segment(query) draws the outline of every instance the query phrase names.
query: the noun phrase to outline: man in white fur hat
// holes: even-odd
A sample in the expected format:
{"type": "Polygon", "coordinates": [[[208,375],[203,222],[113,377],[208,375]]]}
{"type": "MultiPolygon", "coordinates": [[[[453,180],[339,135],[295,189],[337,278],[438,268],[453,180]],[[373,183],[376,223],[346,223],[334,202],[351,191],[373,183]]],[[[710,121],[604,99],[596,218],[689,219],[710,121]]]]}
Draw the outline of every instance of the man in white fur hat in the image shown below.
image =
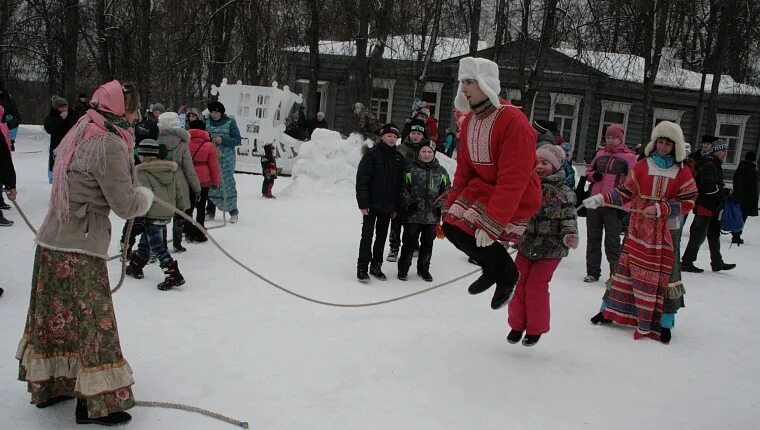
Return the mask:
{"type": "Polygon", "coordinates": [[[498,64],[485,59],[468,57],[461,60],[458,75],[459,87],[455,102],[456,109],[465,113],[460,129],[460,145],[453,187],[443,207],[443,231],[455,246],[480,264],[483,270],[482,276],[469,287],[470,294],[478,294],[497,284],[491,304],[492,309],[499,309],[508,303],[519,276],[516,266],[502,243],[518,242],[524,232],[527,222],[540,206],[541,182],[534,171],[537,161],[535,153],[536,134],[530,123],[520,109],[499,98],[500,86],[498,64]]]}

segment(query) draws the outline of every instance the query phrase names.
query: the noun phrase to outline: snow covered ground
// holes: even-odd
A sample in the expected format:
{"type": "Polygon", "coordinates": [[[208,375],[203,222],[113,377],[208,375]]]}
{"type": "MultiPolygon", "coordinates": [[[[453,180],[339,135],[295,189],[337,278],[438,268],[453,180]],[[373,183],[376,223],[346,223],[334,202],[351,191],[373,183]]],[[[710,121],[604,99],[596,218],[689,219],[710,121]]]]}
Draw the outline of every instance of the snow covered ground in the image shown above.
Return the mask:
{"type": "MultiPolygon", "coordinates": [[[[672,343],[668,347],[647,339],[635,341],[630,327],[595,327],[587,320],[598,310],[603,283],[584,284],[584,249],[575,250],[560,266],[552,284],[552,329],[535,348],[507,344],[506,312],[489,309],[490,294],[471,297],[465,292],[471,278],[407,301],[365,309],[328,308],[299,300],[270,287],[229,262],[211,243],[187,245],[188,252],[176,256],[188,284],[167,293],[154,288],[162,276],[156,264],[146,267],[146,280],[129,279],[114,297],[123,349],[135,373],[137,399],[193,404],[250,422],[253,429],[645,429],[754,429],[760,417],[760,348],[756,308],[760,300],[760,221],[752,218],[746,230],[746,246],[728,248],[728,237],[723,237],[723,257],[739,267],[728,273],[685,274],[687,308],[679,312],[672,343]]],[[[384,299],[431,286],[412,275],[407,283],[395,280],[395,266],[384,264],[391,281],[359,284],[354,277],[361,222],[351,183],[359,144],[322,141],[327,149],[306,151],[298,179],[277,179],[274,200],[260,199],[260,176],[237,175],[241,223],[213,231],[214,236],[235,255],[270,278],[303,294],[330,301],[356,303],[384,299]]],[[[14,210],[4,213],[17,224],[0,232],[2,262],[0,314],[0,429],[75,429],[72,401],[43,410],[31,407],[25,385],[17,380],[17,362],[13,359],[27,309],[34,246],[33,237],[14,210]]],[[[46,174],[47,138],[37,130],[23,129],[13,157],[19,174],[19,202],[37,226],[45,214],[49,190],[46,174]]],[[[130,429],[228,429],[232,426],[193,413],[135,407],[130,429]]],[[[436,281],[444,281],[474,269],[447,241],[436,240],[431,271],[436,281]]],[[[110,262],[111,280],[117,282],[120,262],[110,262]]],[[[706,243],[697,264],[709,268],[706,243]]],[[[122,221],[113,216],[114,231],[121,231],[122,221]]],[[[116,253],[118,234],[112,235],[112,251],[116,253]]]]}

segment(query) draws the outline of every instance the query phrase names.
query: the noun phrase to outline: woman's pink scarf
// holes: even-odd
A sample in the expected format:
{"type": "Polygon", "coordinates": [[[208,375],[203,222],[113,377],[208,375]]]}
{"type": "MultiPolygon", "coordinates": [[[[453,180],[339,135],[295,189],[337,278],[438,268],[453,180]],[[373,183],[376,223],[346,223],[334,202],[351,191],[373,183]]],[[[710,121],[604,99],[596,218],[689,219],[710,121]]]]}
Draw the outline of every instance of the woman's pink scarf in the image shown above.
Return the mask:
{"type": "MultiPolygon", "coordinates": [[[[78,144],[98,136],[114,133],[109,128],[116,131],[124,143],[123,148],[128,157],[132,154],[134,145],[131,130],[127,130],[112,124],[107,128],[108,120],[95,109],[89,109],[65,136],[56,151],[56,157],[53,172],[53,184],[50,203],[58,219],[63,223],[68,222],[70,213],[69,192],[69,186],[67,172],[74,158],[78,144]]],[[[91,105],[100,111],[105,111],[121,117],[126,116],[122,85],[118,81],[114,80],[100,86],[94,93],[91,99],[91,105]]],[[[49,211],[48,215],[40,229],[41,232],[47,224],[53,211],[49,211]]]]}

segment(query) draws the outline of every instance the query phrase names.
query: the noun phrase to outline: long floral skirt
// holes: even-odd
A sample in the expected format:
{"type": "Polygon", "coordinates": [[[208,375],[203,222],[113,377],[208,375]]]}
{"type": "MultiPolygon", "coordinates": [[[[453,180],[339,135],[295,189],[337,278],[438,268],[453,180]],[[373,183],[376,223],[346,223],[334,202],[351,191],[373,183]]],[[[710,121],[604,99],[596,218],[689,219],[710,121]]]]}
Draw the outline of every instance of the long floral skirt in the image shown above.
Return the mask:
{"type": "Polygon", "coordinates": [[[87,399],[89,417],[103,417],[112,412],[127,410],[135,405],[131,387],[134,383],[131,368],[122,355],[109,284],[106,262],[100,258],[75,253],[51,250],[38,246],[36,251],[30,303],[24,332],[15,357],[20,361],[18,379],[27,382],[33,405],[58,396],[71,396],[87,399]]]}
{"type": "Polygon", "coordinates": [[[217,153],[219,158],[221,173],[221,180],[218,188],[210,188],[209,195],[209,200],[220,210],[224,212],[237,211],[237,193],[234,172],[236,164],[236,157],[235,148],[229,147],[218,147],[217,153]]]}

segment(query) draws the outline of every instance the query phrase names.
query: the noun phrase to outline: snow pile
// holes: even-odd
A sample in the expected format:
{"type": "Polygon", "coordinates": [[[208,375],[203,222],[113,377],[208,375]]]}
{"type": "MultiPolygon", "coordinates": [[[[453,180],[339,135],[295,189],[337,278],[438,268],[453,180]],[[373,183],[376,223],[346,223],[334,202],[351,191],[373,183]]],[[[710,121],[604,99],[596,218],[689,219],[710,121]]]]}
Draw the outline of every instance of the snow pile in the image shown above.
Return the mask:
{"type": "MultiPolygon", "coordinates": [[[[373,147],[373,142],[364,139],[361,135],[356,133],[344,140],[338,132],[325,129],[315,129],[310,140],[301,145],[298,160],[292,169],[293,184],[281,194],[299,197],[306,197],[314,195],[330,195],[350,193],[354,192],[357,168],[362,156],[362,146],[373,147]]],[[[455,161],[441,153],[436,154],[439,162],[449,173],[452,178],[456,167],[455,161]]]]}
{"type": "Polygon", "coordinates": [[[17,145],[17,150],[22,149],[25,144],[29,141],[42,142],[49,142],[50,137],[44,129],[42,125],[31,125],[23,124],[19,125],[18,138],[17,145]],[[21,143],[21,147],[18,146],[21,143]]]}

